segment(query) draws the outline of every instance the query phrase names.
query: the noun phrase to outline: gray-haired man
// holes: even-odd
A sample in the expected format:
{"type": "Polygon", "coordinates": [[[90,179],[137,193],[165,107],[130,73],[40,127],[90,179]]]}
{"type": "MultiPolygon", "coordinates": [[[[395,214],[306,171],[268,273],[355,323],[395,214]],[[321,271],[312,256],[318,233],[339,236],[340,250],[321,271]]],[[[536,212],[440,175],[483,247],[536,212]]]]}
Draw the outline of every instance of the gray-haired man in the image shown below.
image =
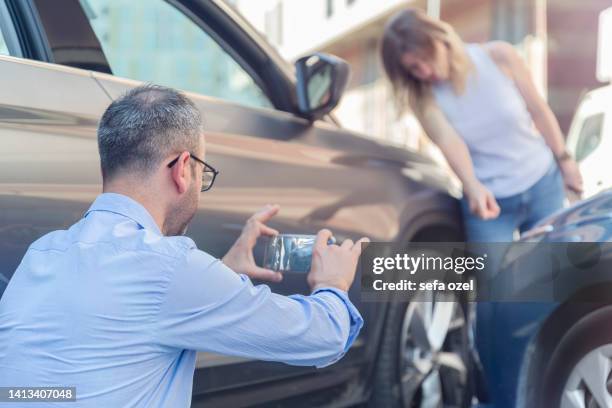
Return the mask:
{"type": "Polygon", "coordinates": [[[256,266],[251,251],[259,235],[278,233],[264,224],[280,210],[278,206],[267,206],[249,219],[239,239],[221,261],[197,249],[192,239],[182,236],[197,209],[200,193],[212,187],[217,171],[205,162],[205,148],[200,115],[193,103],[175,90],[152,85],[136,88],[112,103],[103,115],[98,132],[104,193],[97,198],[83,218],[67,230],[51,232],[31,245],[0,301],[0,386],[76,386],[78,406],[107,407],[170,407],[189,406],[196,351],[200,350],[296,364],[323,366],[335,362],[348,350],[364,321],[346,295],[354,276],[361,245],[347,240],[339,246],[327,246],[330,230],[319,231],[308,281],[313,291],[310,296],[282,296],[272,293],[266,285],[253,286],[248,277],[279,281],[282,275],[256,266]]]}

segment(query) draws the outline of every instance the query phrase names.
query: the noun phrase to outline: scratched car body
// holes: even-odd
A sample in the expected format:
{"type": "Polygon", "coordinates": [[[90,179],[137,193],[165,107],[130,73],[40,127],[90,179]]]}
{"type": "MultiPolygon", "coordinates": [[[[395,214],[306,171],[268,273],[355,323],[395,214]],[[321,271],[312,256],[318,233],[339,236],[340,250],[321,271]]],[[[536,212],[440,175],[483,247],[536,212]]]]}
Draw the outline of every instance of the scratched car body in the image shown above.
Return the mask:
{"type": "MultiPolygon", "coordinates": [[[[200,89],[210,77],[204,74],[193,81],[194,89],[183,88],[204,114],[207,147],[206,160],[222,172],[213,189],[205,194],[187,234],[203,249],[220,258],[236,239],[246,218],[266,203],[279,203],[282,211],[270,224],[281,232],[312,234],[325,227],[331,229],[339,240],[367,235],[371,240],[396,242],[399,247],[412,240],[462,240],[462,234],[455,191],[445,171],[423,155],[341,128],[330,112],[333,105],[317,112],[301,108],[297,95],[301,79],[232,8],[218,1],[149,1],[146,10],[165,10],[164,32],[172,32],[172,21],[184,25],[165,49],[139,58],[140,45],[117,56],[109,47],[109,36],[140,21],[155,24],[144,15],[123,26],[122,14],[129,15],[140,2],[56,0],[0,0],[0,23],[4,42],[0,57],[0,295],[30,243],[49,231],[66,228],[78,220],[102,189],[96,140],[97,121],[112,99],[147,80],[178,87],[172,80],[184,78],[194,66],[213,69],[222,62],[240,74],[220,88],[200,89]],[[163,62],[170,65],[169,82],[146,73],[164,64],[150,60],[182,46],[182,29],[206,37],[217,51],[212,61],[194,51],[163,62]],[[129,57],[137,66],[128,79],[118,64],[129,57]],[[98,24],[105,16],[114,19],[98,24]]],[[[338,363],[321,370],[227,356],[199,354],[194,381],[193,406],[241,406],[274,403],[294,406],[335,404],[344,405],[385,398],[408,405],[418,394],[392,394],[404,378],[393,363],[408,351],[398,335],[408,306],[360,302],[358,284],[349,293],[367,323],[350,352],[338,363]]],[[[309,293],[305,274],[287,272],[282,283],[271,285],[273,291],[284,294],[309,293]]],[[[156,46],[169,40],[161,37],[150,42],[156,46]]],[[[130,47],[127,39],[119,45],[130,47]]]]}

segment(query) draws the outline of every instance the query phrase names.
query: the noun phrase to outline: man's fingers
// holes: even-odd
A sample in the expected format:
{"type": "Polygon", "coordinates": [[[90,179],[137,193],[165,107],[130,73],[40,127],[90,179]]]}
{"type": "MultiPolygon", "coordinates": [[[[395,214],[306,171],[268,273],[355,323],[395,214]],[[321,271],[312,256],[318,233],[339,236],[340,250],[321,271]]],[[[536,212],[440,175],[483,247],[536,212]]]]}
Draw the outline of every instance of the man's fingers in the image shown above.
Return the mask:
{"type": "Polygon", "coordinates": [[[341,248],[346,249],[350,249],[352,248],[354,244],[352,240],[350,239],[346,239],[342,242],[341,247],[341,248]]]}
{"type": "Polygon", "coordinates": [[[274,236],[279,234],[279,230],[278,232],[277,230],[267,226],[267,225],[259,223],[259,231],[261,235],[263,235],[274,236]]]}
{"type": "Polygon", "coordinates": [[[264,223],[266,222],[279,212],[280,206],[277,204],[269,204],[264,207],[255,213],[251,218],[255,220],[264,223]]]}
{"type": "Polygon", "coordinates": [[[357,241],[353,246],[350,251],[358,258],[362,251],[362,244],[371,242],[370,241],[370,239],[366,237],[363,237],[357,241]]]}
{"type": "Polygon", "coordinates": [[[333,235],[331,231],[327,229],[321,229],[317,234],[314,246],[315,248],[316,249],[321,250],[325,249],[328,245],[328,241],[332,236],[333,235]]]}
{"type": "Polygon", "coordinates": [[[280,282],[284,276],[280,272],[276,272],[269,269],[259,267],[255,266],[249,273],[249,277],[262,280],[273,282],[280,282]]]}

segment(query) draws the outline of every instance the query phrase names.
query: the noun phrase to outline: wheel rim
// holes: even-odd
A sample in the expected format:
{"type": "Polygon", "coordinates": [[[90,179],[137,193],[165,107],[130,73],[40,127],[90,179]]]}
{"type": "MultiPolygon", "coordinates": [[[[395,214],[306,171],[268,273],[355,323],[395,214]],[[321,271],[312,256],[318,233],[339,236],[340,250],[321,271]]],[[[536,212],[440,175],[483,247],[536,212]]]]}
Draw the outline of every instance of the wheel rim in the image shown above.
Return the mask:
{"type": "Polygon", "coordinates": [[[456,381],[465,387],[467,376],[466,364],[459,350],[449,350],[445,345],[449,336],[461,335],[461,331],[466,329],[466,322],[461,308],[452,294],[436,293],[436,296],[429,292],[417,298],[408,305],[402,325],[400,344],[401,349],[400,380],[402,401],[405,407],[433,408],[460,406],[459,402],[451,395],[445,395],[444,388],[445,376],[451,371],[456,381]]]}
{"type": "Polygon", "coordinates": [[[603,408],[612,406],[612,344],[607,344],[599,347],[586,354],[573,368],[564,387],[561,402],[561,408],[603,408]]]}

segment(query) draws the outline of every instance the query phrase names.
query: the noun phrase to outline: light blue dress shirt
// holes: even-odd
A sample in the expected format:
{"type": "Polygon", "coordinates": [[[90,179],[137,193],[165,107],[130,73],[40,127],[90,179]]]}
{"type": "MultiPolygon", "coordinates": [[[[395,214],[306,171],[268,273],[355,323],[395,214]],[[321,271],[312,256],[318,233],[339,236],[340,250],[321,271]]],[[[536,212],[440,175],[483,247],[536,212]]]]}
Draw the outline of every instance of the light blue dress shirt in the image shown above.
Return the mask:
{"type": "MultiPolygon", "coordinates": [[[[253,285],[247,276],[235,273],[219,260],[197,248],[193,240],[185,236],[164,237],[146,208],[127,196],[106,192],[98,197],[82,219],[68,229],[51,232],[31,244],[0,301],[0,386],[76,386],[77,403],[65,403],[66,407],[186,407],[190,405],[196,350],[302,365],[326,366],[340,359],[351,345],[363,325],[362,317],[343,291],[332,288],[319,289],[310,296],[297,295],[285,296],[272,293],[267,285],[253,285]]],[[[39,404],[27,403],[30,408],[39,404]]]]}

